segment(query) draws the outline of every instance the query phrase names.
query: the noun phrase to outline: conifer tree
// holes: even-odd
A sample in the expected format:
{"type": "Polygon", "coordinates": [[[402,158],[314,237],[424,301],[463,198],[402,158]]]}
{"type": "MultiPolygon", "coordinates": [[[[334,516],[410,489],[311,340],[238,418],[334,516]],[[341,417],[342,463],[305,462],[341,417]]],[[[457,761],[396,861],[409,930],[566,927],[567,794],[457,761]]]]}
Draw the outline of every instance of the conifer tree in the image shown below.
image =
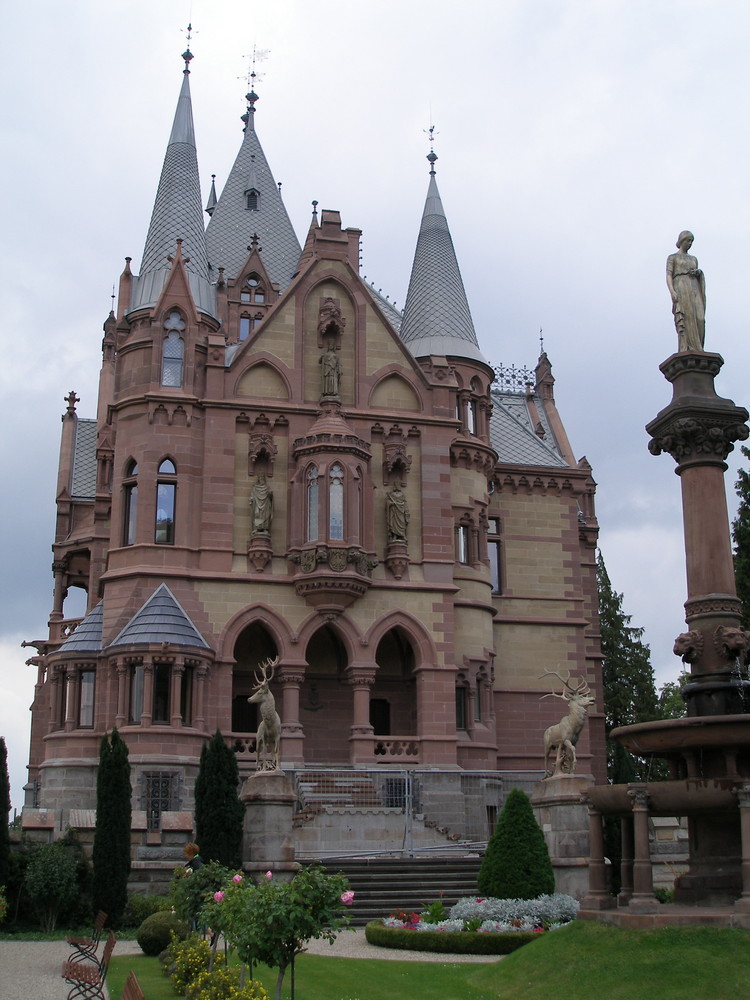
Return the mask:
{"type": "Polygon", "coordinates": [[[198,774],[195,786],[195,815],[197,840],[204,862],[215,861],[228,868],[240,867],[244,808],[238,797],[239,772],[235,754],[226,744],[221,733],[218,729],[213,737],[202,749],[198,774]]]}
{"type": "Polygon", "coordinates": [[[649,776],[649,762],[632,756],[618,743],[609,739],[609,733],[615,728],[658,718],[657,697],[649,647],[642,640],[644,629],[630,626],[631,616],[623,612],[623,596],[613,589],[600,551],[597,556],[597,577],[599,600],[600,630],[603,658],[602,671],[609,779],[614,783],[643,780],[649,776]]]}
{"type": "Polygon", "coordinates": [[[7,766],[7,751],[5,739],[0,737],[0,887],[7,886],[10,866],[9,812],[10,808],[10,787],[7,766]]]}
{"type": "Polygon", "coordinates": [[[127,885],[131,863],[131,786],[127,747],[115,727],[109,739],[105,733],[101,742],[97,784],[96,826],[93,847],[93,907],[95,911],[102,910],[108,914],[110,927],[119,927],[127,901],[127,885]]]}
{"type": "Polygon", "coordinates": [[[555,893],[555,883],[553,870],[543,833],[536,820],[528,796],[519,789],[513,789],[508,796],[494,832],[489,841],[477,881],[479,892],[488,896],[504,898],[533,899],[540,895],[555,893]]]}
{"type": "MultiPolygon", "coordinates": [[[[737,595],[742,603],[742,626],[746,629],[750,629],[750,472],[745,469],[739,469],[735,487],[739,500],[737,514],[732,523],[732,536],[734,544],[734,566],[737,595]]],[[[742,445],[741,452],[745,458],[750,459],[750,449],[742,445]]]]}

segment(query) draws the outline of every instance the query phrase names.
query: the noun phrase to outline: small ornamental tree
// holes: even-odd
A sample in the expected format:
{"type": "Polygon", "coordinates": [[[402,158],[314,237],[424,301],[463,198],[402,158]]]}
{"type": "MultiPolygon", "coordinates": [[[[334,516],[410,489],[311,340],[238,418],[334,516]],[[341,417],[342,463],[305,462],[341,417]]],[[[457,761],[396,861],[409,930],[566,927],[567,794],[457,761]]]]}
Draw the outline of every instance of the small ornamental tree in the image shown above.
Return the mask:
{"type": "Polygon", "coordinates": [[[218,729],[209,742],[202,747],[198,774],[195,786],[195,814],[197,841],[204,861],[216,861],[227,868],[237,868],[241,863],[241,852],[244,810],[238,796],[239,772],[235,754],[226,744],[218,729]]]}
{"type": "Polygon", "coordinates": [[[202,911],[201,920],[215,931],[220,931],[231,947],[235,948],[239,959],[245,966],[260,962],[278,969],[275,997],[280,1000],[283,981],[287,968],[292,970],[291,998],[294,1000],[294,959],[310,939],[323,938],[332,942],[338,930],[350,923],[346,909],[355,897],[342,874],[327,874],[322,867],[313,866],[299,870],[290,881],[275,880],[269,870],[256,886],[239,874],[233,876],[224,889],[214,894],[202,911]]]}
{"type": "Polygon", "coordinates": [[[59,915],[68,910],[75,902],[78,896],[76,861],[66,847],[60,841],[42,846],[33,852],[24,876],[24,885],[44,931],[49,934],[55,929],[59,915]]]}
{"type": "Polygon", "coordinates": [[[115,727],[109,739],[106,734],[102,739],[97,780],[97,797],[96,820],[92,857],[94,871],[92,893],[94,911],[102,910],[108,914],[110,926],[117,927],[121,922],[127,902],[127,885],[131,863],[131,797],[130,770],[127,747],[115,727]]]}
{"type": "Polygon", "coordinates": [[[524,792],[514,788],[508,796],[494,832],[490,840],[481,866],[477,884],[480,893],[486,896],[502,898],[533,899],[541,895],[555,893],[554,873],[543,833],[535,819],[529,798],[524,792]]]}
{"type": "Polygon", "coordinates": [[[8,882],[10,863],[9,816],[10,806],[10,789],[7,765],[7,750],[4,738],[0,738],[0,887],[6,886],[8,882]]]}

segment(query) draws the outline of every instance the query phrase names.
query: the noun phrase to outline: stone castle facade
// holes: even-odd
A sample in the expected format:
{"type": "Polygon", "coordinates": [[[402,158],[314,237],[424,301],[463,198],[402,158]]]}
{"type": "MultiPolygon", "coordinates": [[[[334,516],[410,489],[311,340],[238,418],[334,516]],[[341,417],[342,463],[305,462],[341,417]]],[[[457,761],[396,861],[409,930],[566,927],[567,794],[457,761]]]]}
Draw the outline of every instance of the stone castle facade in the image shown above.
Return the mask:
{"type": "MultiPolygon", "coordinates": [[[[204,228],[187,64],[138,275],[127,264],[120,280],[118,309],[105,321],[97,415],[80,417],[74,392],[63,417],[53,569],[55,586],[48,638],[35,642],[38,677],[33,706],[25,827],[60,832],[95,808],[95,777],[101,735],[117,725],[130,750],[136,821],[152,836],[191,813],[200,748],[217,727],[236,750],[242,774],[252,769],[256,711],[248,701],[260,663],[279,657],[272,687],[282,721],[281,758],[285,770],[416,769],[456,783],[456,776],[477,773],[512,782],[541,775],[543,730],[566,712],[562,702],[548,698],[550,669],[585,678],[598,699],[578,747],[579,768],[605,780],[595,569],[595,486],[587,460],[576,461],[554,402],[552,366],[543,352],[534,371],[491,367],[479,347],[436,181],[434,153],[406,304],[402,314],[358,274],[360,230],[344,227],[336,210],[315,211],[303,245],[297,239],[255,130],[255,94],[250,92],[241,149],[219,198],[212,184],[204,228]],[[66,618],[65,597],[74,586],[87,592],[87,612],[83,620],[66,618]]],[[[495,792],[488,792],[487,809],[462,835],[486,838],[495,792]]],[[[462,825],[454,802],[452,829],[462,825]]]]}

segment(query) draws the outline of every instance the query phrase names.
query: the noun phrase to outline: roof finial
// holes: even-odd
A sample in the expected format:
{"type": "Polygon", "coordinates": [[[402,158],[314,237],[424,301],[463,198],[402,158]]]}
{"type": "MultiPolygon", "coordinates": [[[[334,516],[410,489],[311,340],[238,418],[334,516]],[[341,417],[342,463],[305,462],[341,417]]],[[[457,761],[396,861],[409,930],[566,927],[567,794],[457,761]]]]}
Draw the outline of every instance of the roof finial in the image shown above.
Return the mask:
{"type": "Polygon", "coordinates": [[[190,74],[189,63],[194,58],[190,50],[190,42],[192,38],[192,24],[189,23],[186,30],[187,47],[185,51],[181,56],[185,62],[185,66],[184,73],[190,74]]]}
{"type": "Polygon", "coordinates": [[[255,104],[259,98],[254,88],[256,83],[261,81],[263,77],[256,73],[256,62],[261,62],[265,60],[271,51],[267,49],[258,50],[254,43],[252,54],[243,57],[249,59],[249,70],[245,78],[247,82],[248,89],[245,98],[248,103],[247,111],[242,117],[246,127],[252,123],[255,110],[255,104]]]}
{"type": "Polygon", "coordinates": [[[318,201],[316,200],[312,200],[312,215],[314,220],[317,221],[317,211],[318,201]]]}
{"type": "Polygon", "coordinates": [[[541,325],[539,330],[540,350],[540,356],[544,354],[544,345],[543,330],[541,325]]]}
{"type": "Polygon", "coordinates": [[[434,176],[436,172],[434,165],[438,158],[437,154],[434,153],[434,138],[440,134],[436,132],[434,124],[429,127],[429,129],[423,131],[427,134],[430,145],[430,151],[426,158],[427,158],[430,163],[430,175],[434,176]]]}

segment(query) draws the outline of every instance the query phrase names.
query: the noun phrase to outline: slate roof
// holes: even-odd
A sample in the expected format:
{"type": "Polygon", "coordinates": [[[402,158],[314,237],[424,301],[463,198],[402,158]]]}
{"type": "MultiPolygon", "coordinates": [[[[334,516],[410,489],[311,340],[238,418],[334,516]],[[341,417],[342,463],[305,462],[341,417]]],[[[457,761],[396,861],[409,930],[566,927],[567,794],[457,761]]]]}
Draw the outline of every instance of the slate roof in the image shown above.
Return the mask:
{"type": "Polygon", "coordinates": [[[167,642],[173,645],[210,648],[167,586],[162,583],[154,593],[115,638],[109,648],[127,645],[144,645],[167,642]]]}
{"type": "Polygon", "coordinates": [[[177,238],[182,240],[182,256],[189,259],[185,266],[194,300],[199,309],[212,315],[215,311],[215,296],[209,282],[209,274],[189,80],[189,72],[186,68],[163,165],[138,277],[134,280],[130,310],[156,304],[172,267],[167,258],[175,255],[177,238]]]}
{"type": "Polygon", "coordinates": [[[79,500],[94,500],[96,490],[96,454],[97,424],[96,419],[78,418],[76,422],[72,475],[70,491],[72,499],[79,500]]]}
{"type": "Polygon", "coordinates": [[[401,337],[414,357],[425,357],[430,355],[462,357],[487,363],[479,348],[451,236],[437,186],[433,169],[431,173],[400,330],[401,337]]]}
{"type": "Polygon", "coordinates": [[[254,107],[249,107],[243,141],[232,169],[212,213],[206,232],[208,255],[213,281],[218,278],[218,268],[223,267],[227,278],[235,279],[247,259],[253,235],[257,233],[262,261],[271,281],[278,284],[282,293],[298,270],[301,248],[254,128],[254,107]],[[245,192],[252,188],[258,192],[257,210],[247,210],[245,192]]]}
{"type": "Polygon", "coordinates": [[[102,648],[103,614],[104,606],[101,600],[83,620],[69,637],[65,641],[60,648],[59,652],[81,652],[98,653],[102,648]]]}
{"type": "Polygon", "coordinates": [[[493,411],[490,421],[490,438],[492,446],[498,454],[499,464],[524,465],[560,468],[568,468],[568,464],[562,455],[546,416],[541,398],[535,394],[535,402],[544,433],[544,438],[539,437],[533,424],[524,394],[492,390],[493,411]]]}
{"type": "Polygon", "coordinates": [[[403,317],[403,313],[399,311],[393,302],[392,302],[378,290],[376,290],[373,283],[367,282],[367,287],[370,293],[376,301],[379,307],[395,331],[400,333],[403,317]]]}

